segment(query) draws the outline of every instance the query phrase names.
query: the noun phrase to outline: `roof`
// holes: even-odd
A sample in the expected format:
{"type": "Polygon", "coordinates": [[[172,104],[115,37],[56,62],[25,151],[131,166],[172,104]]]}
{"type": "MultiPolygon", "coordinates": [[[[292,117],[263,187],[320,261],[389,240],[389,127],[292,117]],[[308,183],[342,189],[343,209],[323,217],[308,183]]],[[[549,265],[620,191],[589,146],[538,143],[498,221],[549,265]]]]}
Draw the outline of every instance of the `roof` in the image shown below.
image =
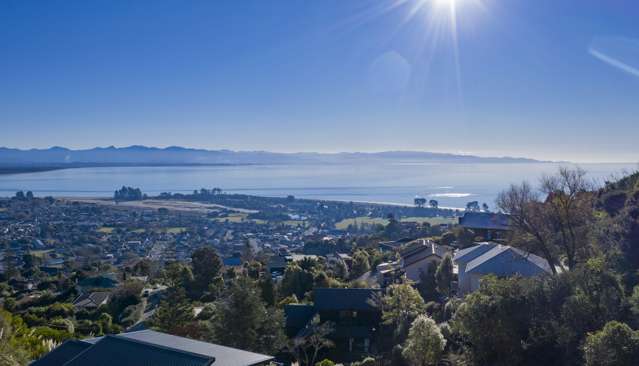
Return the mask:
{"type": "Polygon", "coordinates": [[[532,276],[544,273],[551,273],[551,268],[546,260],[538,256],[509,246],[502,245],[498,245],[487,252],[469,262],[466,268],[466,273],[493,274],[500,276],[504,276],[518,274],[524,276],[532,276]]]}
{"type": "Polygon", "coordinates": [[[216,358],[215,366],[237,366],[252,365],[274,359],[271,356],[245,351],[233,348],[176,336],[150,330],[145,330],[136,332],[124,333],[118,335],[126,338],[148,342],[154,344],[205,355],[216,358]]]}
{"type": "Polygon", "coordinates": [[[110,296],[109,292],[92,292],[90,293],[86,293],[79,296],[73,303],[74,306],[79,307],[98,307],[108,300],[109,296],[110,296]]]}
{"type": "Polygon", "coordinates": [[[435,256],[441,259],[442,257],[437,251],[435,245],[429,242],[428,244],[422,244],[416,247],[413,247],[409,250],[401,254],[403,262],[404,267],[409,266],[431,256],[435,256]]]}
{"type": "Polygon", "coordinates": [[[318,288],[314,290],[314,303],[315,307],[318,311],[343,310],[375,310],[374,306],[371,302],[375,296],[381,294],[381,289],[365,288],[318,288]]]}
{"type": "Polygon", "coordinates": [[[304,304],[289,304],[285,305],[284,309],[286,321],[286,327],[293,328],[300,328],[304,327],[315,314],[316,312],[314,305],[304,304]]]}
{"type": "Polygon", "coordinates": [[[247,366],[254,365],[272,360],[273,357],[209,343],[171,335],[150,330],[110,335],[78,341],[68,341],[36,362],[32,366],[76,366],[83,365],[108,366],[112,365],[125,366],[138,366],[142,365],[157,366],[169,365],[174,366],[208,366],[215,362],[215,366],[247,366]]]}
{"type": "Polygon", "coordinates": [[[70,360],[89,347],[91,347],[90,343],[77,340],[68,340],[57,347],[47,354],[42,358],[31,363],[31,366],[59,366],[70,360]]]}
{"type": "Polygon", "coordinates": [[[225,258],[223,261],[224,266],[240,266],[242,265],[242,261],[240,257],[232,257],[228,258],[225,258]]]}
{"type": "Polygon", "coordinates": [[[454,263],[467,263],[480,256],[492,249],[499,244],[491,242],[483,242],[474,246],[459,250],[455,255],[453,259],[454,263]]]}
{"type": "Polygon", "coordinates": [[[473,229],[507,230],[510,228],[509,223],[510,219],[509,215],[499,213],[479,212],[466,212],[463,217],[459,217],[459,223],[461,226],[473,229]]]}
{"type": "Polygon", "coordinates": [[[93,345],[83,351],[74,358],[61,365],[66,366],[83,366],[87,365],[98,366],[109,366],[113,365],[124,366],[152,365],[155,366],[169,365],[174,366],[209,366],[215,361],[214,357],[189,352],[170,347],[163,346],[141,341],[128,339],[124,337],[107,335],[93,345]]]}

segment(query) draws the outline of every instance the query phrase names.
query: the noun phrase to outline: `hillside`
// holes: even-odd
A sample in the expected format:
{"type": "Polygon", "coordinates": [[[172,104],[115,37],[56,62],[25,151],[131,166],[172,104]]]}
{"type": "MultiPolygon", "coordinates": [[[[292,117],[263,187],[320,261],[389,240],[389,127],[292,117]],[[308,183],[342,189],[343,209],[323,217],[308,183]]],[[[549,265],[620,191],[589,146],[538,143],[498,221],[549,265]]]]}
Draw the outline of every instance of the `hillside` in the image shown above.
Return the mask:
{"type": "Polygon", "coordinates": [[[0,148],[0,161],[2,166],[25,166],[58,165],[89,164],[143,164],[166,165],[197,164],[205,165],[218,164],[273,164],[344,163],[378,161],[418,162],[467,163],[523,163],[540,162],[532,159],[505,157],[485,157],[440,153],[405,151],[395,151],[372,153],[277,153],[262,151],[209,150],[178,147],[159,148],[142,146],[116,147],[103,147],[80,150],[74,150],[62,147],[54,147],[46,149],[33,149],[25,150],[9,148],[0,148]]]}

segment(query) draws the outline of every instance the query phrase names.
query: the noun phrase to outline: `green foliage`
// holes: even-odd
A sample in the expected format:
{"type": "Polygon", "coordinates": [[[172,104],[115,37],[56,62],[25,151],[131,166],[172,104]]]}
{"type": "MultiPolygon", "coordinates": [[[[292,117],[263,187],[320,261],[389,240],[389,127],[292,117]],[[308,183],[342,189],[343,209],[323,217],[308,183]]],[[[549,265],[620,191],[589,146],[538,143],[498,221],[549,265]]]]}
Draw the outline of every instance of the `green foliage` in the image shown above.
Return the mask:
{"type": "Polygon", "coordinates": [[[447,297],[450,295],[452,282],[453,278],[453,266],[452,259],[450,255],[446,255],[442,260],[436,270],[435,277],[437,285],[437,289],[439,293],[447,297]]]}
{"type": "Polygon", "coordinates": [[[260,291],[261,297],[267,306],[275,306],[276,292],[275,287],[271,277],[270,273],[268,273],[259,281],[260,291]]]}
{"type": "Polygon", "coordinates": [[[166,299],[162,300],[151,320],[151,325],[161,331],[172,334],[184,336],[189,335],[191,323],[194,321],[194,313],[192,305],[187,299],[185,289],[181,287],[167,289],[166,299]]]}
{"type": "Polygon", "coordinates": [[[287,296],[294,295],[298,298],[304,298],[306,293],[312,290],[313,286],[313,278],[314,276],[312,271],[303,269],[303,268],[295,263],[290,263],[287,267],[284,274],[281,285],[281,292],[283,296],[287,296]]]}
{"type": "Polygon", "coordinates": [[[405,336],[410,325],[417,316],[425,312],[425,303],[418,291],[408,284],[396,284],[388,287],[384,296],[381,298],[380,305],[382,312],[382,319],[384,324],[389,325],[395,330],[395,335],[397,339],[402,340],[405,336]]]}
{"type": "Polygon", "coordinates": [[[369,256],[367,252],[362,250],[358,250],[353,257],[353,262],[351,270],[351,278],[355,279],[359,277],[370,270],[369,256]]]}
{"type": "Polygon", "coordinates": [[[603,261],[596,259],[571,272],[549,277],[534,279],[513,278],[503,279],[484,277],[479,290],[467,296],[455,313],[452,322],[453,329],[468,356],[477,364],[504,365],[521,364],[530,365],[581,365],[580,347],[587,333],[601,329],[606,322],[619,319],[623,316],[624,294],[616,276],[605,268],[603,261]]]}
{"type": "Polygon", "coordinates": [[[585,362],[587,366],[629,366],[636,365],[639,358],[639,333],[633,330],[625,324],[615,321],[613,321],[606,324],[602,330],[589,334],[583,348],[585,362]]]}
{"type": "Polygon", "coordinates": [[[214,249],[207,247],[203,247],[194,251],[191,257],[192,263],[193,280],[192,285],[193,298],[197,299],[202,297],[209,288],[213,281],[220,273],[222,266],[222,262],[214,249]]]}
{"type": "Polygon", "coordinates": [[[314,365],[321,351],[335,346],[333,342],[327,337],[334,331],[334,324],[331,322],[321,322],[319,315],[315,315],[306,327],[301,333],[289,342],[288,347],[295,359],[305,366],[314,365]]]}
{"type": "Polygon", "coordinates": [[[420,281],[417,288],[424,301],[434,301],[439,298],[439,294],[437,290],[437,283],[435,275],[437,270],[437,264],[430,262],[432,263],[428,263],[426,271],[420,271],[419,280],[420,281]]]}
{"type": "Polygon", "coordinates": [[[241,276],[236,279],[225,296],[219,300],[216,306],[217,310],[212,323],[212,332],[211,337],[215,342],[232,347],[264,353],[275,353],[285,345],[285,337],[283,333],[284,323],[283,313],[279,310],[267,309],[261,299],[260,292],[254,281],[247,277],[241,276]]]}
{"type": "Polygon", "coordinates": [[[315,363],[315,366],[335,366],[335,363],[332,361],[328,359],[325,359],[319,362],[315,363]]]}
{"type": "Polygon", "coordinates": [[[411,366],[421,366],[436,365],[440,360],[446,344],[446,341],[434,320],[424,315],[420,315],[415,319],[411,325],[407,340],[403,349],[403,355],[408,361],[411,366]]]}
{"type": "Polygon", "coordinates": [[[66,303],[56,303],[51,305],[47,308],[46,313],[47,318],[66,317],[73,316],[74,312],[74,308],[72,304],[66,303]]]}

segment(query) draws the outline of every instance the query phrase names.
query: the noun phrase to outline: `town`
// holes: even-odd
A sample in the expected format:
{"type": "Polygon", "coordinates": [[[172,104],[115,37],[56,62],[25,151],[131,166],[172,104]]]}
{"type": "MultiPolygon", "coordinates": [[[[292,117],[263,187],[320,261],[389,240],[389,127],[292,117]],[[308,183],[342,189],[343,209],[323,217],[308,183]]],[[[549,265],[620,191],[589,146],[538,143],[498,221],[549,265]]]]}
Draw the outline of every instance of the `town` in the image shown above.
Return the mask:
{"type": "MultiPolygon", "coordinates": [[[[467,357],[479,364],[505,365],[520,362],[526,350],[518,348],[519,337],[534,342],[529,330],[512,335],[521,320],[513,319],[494,335],[514,338],[489,340],[479,333],[494,326],[486,316],[512,316],[509,306],[546,306],[535,292],[519,295],[532,297],[518,305],[515,295],[527,286],[532,291],[560,291],[558,280],[571,289],[557,306],[564,309],[583,292],[601,287],[601,297],[587,300],[607,311],[600,320],[579,326],[593,333],[610,320],[631,319],[639,310],[639,286],[626,297],[624,287],[637,282],[631,271],[622,278],[606,269],[601,260],[620,251],[634,256],[634,247],[622,247],[597,255],[604,247],[586,243],[596,212],[619,216],[636,186],[637,174],[593,192],[585,191],[580,171],[560,170],[548,200],[538,202],[525,197],[528,187],[513,187],[499,197],[501,212],[491,212],[473,202],[463,211],[426,207],[419,198],[412,207],[260,197],[226,194],[219,189],[202,189],[187,195],[164,194],[149,198],[136,188],[122,187],[109,199],[35,197],[31,192],[18,192],[13,198],[0,200],[0,254],[3,321],[11,325],[15,340],[27,345],[18,357],[37,360],[32,365],[84,365],[121,342],[141,342],[159,347],[173,347],[176,357],[194,348],[206,360],[224,364],[237,357],[242,365],[273,363],[379,365],[455,363],[467,357]],[[576,237],[559,243],[538,215],[551,215],[554,230],[572,230],[576,237]],[[503,298],[504,304],[481,303],[486,296],[503,298]],[[553,211],[569,204],[565,216],[555,217],[553,211]]],[[[582,347],[576,332],[566,352],[582,347]]],[[[569,320],[564,310],[558,310],[563,323],[569,320]]],[[[621,268],[631,268],[637,264],[628,260],[621,268]]],[[[546,327],[533,318],[528,323],[546,327]]],[[[563,324],[561,330],[577,326],[563,324]]],[[[610,225],[606,220],[595,224],[610,225]]]]}

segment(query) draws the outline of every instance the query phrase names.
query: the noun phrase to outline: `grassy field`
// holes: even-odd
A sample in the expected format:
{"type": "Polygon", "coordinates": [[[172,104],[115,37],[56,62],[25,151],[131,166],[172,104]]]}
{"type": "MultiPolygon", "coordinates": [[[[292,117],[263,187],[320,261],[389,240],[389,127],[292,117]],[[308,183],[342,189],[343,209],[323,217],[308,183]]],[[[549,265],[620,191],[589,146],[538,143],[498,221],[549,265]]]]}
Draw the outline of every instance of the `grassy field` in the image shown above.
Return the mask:
{"type": "Polygon", "coordinates": [[[166,231],[167,233],[176,234],[182,233],[188,230],[184,227],[169,227],[167,228],[160,230],[162,231],[166,231]]]}
{"type": "Polygon", "coordinates": [[[458,218],[440,217],[407,217],[400,220],[403,222],[408,222],[429,223],[433,226],[444,224],[454,224],[458,223],[458,218]]]}
{"type": "MultiPolygon", "coordinates": [[[[336,224],[336,228],[342,230],[346,229],[349,225],[358,224],[379,224],[384,225],[388,224],[388,220],[383,218],[359,217],[355,218],[344,219],[336,224]]],[[[408,222],[429,223],[433,226],[443,224],[452,224],[457,223],[457,218],[435,217],[407,217],[400,220],[403,222],[408,222]]]]}
{"type": "Polygon", "coordinates": [[[248,215],[244,213],[235,213],[229,215],[225,217],[219,217],[214,219],[215,221],[222,222],[226,222],[227,220],[230,222],[236,223],[244,221],[247,217],[248,215]]]}
{"type": "Polygon", "coordinates": [[[34,250],[29,252],[29,254],[39,258],[43,258],[46,254],[53,251],[52,249],[47,249],[49,250],[34,250]]]}
{"type": "Polygon", "coordinates": [[[389,220],[381,218],[361,217],[356,217],[358,218],[353,218],[345,219],[335,224],[336,228],[342,230],[346,229],[349,225],[353,225],[356,223],[357,225],[366,224],[377,224],[386,225],[389,220]]]}

